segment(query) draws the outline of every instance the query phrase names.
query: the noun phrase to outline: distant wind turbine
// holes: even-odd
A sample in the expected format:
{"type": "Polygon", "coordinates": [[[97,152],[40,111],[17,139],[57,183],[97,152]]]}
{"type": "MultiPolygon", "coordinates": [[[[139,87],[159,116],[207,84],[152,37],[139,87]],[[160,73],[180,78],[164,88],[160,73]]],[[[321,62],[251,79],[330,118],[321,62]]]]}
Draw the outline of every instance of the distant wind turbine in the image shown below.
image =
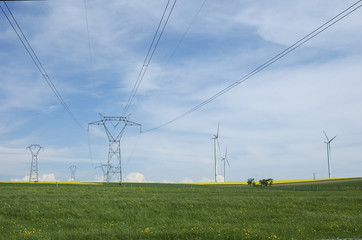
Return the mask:
{"type": "Polygon", "coordinates": [[[224,162],[224,182],[226,182],[226,177],[225,172],[226,162],[230,168],[229,160],[228,162],[227,155],[227,145],[226,148],[225,154],[223,158],[220,160],[224,162]]]}
{"type": "Polygon", "coordinates": [[[330,160],[331,155],[330,144],[336,137],[335,135],[332,139],[329,139],[326,133],[324,132],[326,131],[323,131],[325,136],[327,140],[325,143],[327,144],[327,152],[328,168],[328,175],[330,179],[331,175],[331,171],[330,160]]]}
{"type": "Polygon", "coordinates": [[[218,126],[216,135],[213,135],[212,139],[214,140],[214,153],[215,169],[215,182],[217,182],[217,177],[218,173],[217,168],[217,158],[216,154],[217,148],[218,145],[219,152],[220,154],[220,148],[218,139],[219,129],[219,124],[218,122],[218,126]]]}

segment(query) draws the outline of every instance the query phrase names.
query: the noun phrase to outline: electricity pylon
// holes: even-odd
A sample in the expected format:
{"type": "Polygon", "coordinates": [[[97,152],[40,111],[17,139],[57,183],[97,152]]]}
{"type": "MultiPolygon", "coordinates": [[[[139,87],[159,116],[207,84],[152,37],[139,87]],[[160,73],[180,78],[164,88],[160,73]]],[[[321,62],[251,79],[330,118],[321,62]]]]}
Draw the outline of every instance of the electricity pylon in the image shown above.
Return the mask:
{"type": "Polygon", "coordinates": [[[34,182],[38,182],[38,161],[37,157],[40,150],[44,148],[39,145],[40,144],[32,144],[26,149],[29,149],[32,155],[31,167],[30,171],[29,182],[34,181],[34,182]]]}
{"type": "Polygon", "coordinates": [[[120,185],[122,182],[122,175],[121,156],[120,141],[125,130],[127,126],[141,126],[141,124],[129,121],[126,117],[104,116],[100,113],[101,120],[87,124],[90,125],[103,125],[109,141],[108,160],[106,168],[106,182],[110,182],[113,176],[119,173],[119,179],[120,185]],[[122,122],[124,124],[121,128],[117,130],[118,125],[122,122]],[[112,133],[108,128],[112,126],[114,127],[112,133]],[[116,161],[116,166],[112,163],[116,161]],[[116,159],[113,161],[111,160],[116,159]]]}
{"type": "Polygon", "coordinates": [[[75,165],[71,165],[69,168],[71,172],[71,176],[70,180],[71,182],[75,182],[75,174],[77,167],[75,165]]]}
{"type": "Polygon", "coordinates": [[[108,164],[103,164],[101,162],[99,166],[96,166],[96,168],[101,168],[103,173],[103,176],[102,181],[105,182],[106,178],[107,168],[108,164]]]}

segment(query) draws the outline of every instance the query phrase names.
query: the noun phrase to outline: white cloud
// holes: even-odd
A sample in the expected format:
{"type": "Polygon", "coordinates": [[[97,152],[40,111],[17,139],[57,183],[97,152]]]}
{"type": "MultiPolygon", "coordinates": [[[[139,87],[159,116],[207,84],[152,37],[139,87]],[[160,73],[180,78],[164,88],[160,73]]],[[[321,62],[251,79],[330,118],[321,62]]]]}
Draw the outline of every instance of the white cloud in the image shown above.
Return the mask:
{"type": "MultiPolygon", "coordinates": [[[[38,180],[39,182],[48,181],[57,181],[55,177],[55,174],[54,173],[50,173],[48,174],[42,174],[41,177],[40,175],[38,180]]],[[[21,179],[15,178],[11,178],[11,181],[29,181],[29,176],[25,176],[21,179]]]]}
{"type": "Polygon", "coordinates": [[[17,178],[11,178],[10,181],[29,181],[29,176],[25,176],[21,179],[17,178]]]}
{"type": "Polygon", "coordinates": [[[181,178],[179,182],[184,183],[191,183],[194,181],[190,178],[186,177],[182,178],[181,178]]]}
{"type": "Polygon", "coordinates": [[[224,182],[224,177],[221,175],[217,175],[217,182],[224,182]]]}
{"type": "Polygon", "coordinates": [[[168,180],[162,180],[161,183],[174,183],[174,181],[168,180]]]}
{"type": "MultiPolygon", "coordinates": [[[[327,12],[324,8],[319,7],[325,4],[322,2],[309,3],[304,1],[295,1],[291,2],[286,1],[280,2],[261,1],[241,9],[231,16],[235,21],[244,24],[254,26],[261,37],[269,41],[285,45],[289,45],[312,31],[351,5],[352,1],[328,1],[329,8],[327,12]]],[[[349,39],[350,43],[357,44],[356,40],[360,37],[345,31],[355,24],[352,20],[357,13],[352,13],[350,16],[338,23],[328,32],[318,37],[323,39],[323,41],[318,39],[311,42],[312,46],[317,43],[322,48],[327,36],[334,40],[330,41],[330,43],[336,43],[335,39],[345,38],[349,39]],[[348,37],[345,34],[349,35],[348,37]]]]}
{"type": "Polygon", "coordinates": [[[104,182],[103,176],[95,176],[94,181],[97,182],[104,182]]]}
{"type": "Polygon", "coordinates": [[[203,182],[202,183],[204,182],[207,183],[207,182],[211,182],[213,181],[209,178],[204,177],[202,178],[201,178],[199,182],[203,182]]]}
{"type": "Polygon", "coordinates": [[[49,173],[51,174],[43,174],[39,177],[39,181],[57,181],[55,177],[54,173],[49,173]]]}
{"type": "Polygon", "coordinates": [[[144,175],[142,173],[136,172],[135,173],[131,173],[126,176],[124,180],[126,182],[147,182],[144,175]]]}

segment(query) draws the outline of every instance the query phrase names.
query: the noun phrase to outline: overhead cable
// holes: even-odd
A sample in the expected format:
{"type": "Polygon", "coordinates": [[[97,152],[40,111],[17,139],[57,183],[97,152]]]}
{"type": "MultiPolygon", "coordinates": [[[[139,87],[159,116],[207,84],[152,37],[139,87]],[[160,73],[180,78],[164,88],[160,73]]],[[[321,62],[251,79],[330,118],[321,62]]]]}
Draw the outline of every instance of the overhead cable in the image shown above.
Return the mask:
{"type": "Polygon", "coordinates": [[[189,32],[192,26],[196,21],[196,20],[201,12],[207,0],[204,0],[194,16],[191,21],[186,30],[176,45],[174,49],[166,62],[163,66],[163,72],[161,72],[160,76],[162,76],[165,68],[166,68],[169,63],[174,56],[184,40],[189,32]]]}
{"type": "Polygon", "coordinates": [[[89,27],[88,13],[87,7],[86,0],[83,1],[84,4],[85,18],[87,34],[88,42],[88,46],[90,62],[91,72],[91,78],[93,90],[94,91],[96,90],[94,80],[94,67],[93,58],[92,47],[91,43],[89,27]]]}
{"type": "Polygon", "coordinates": [[[16,27],[14,25],[7,14],[1,6],[0,4],[0,7],[5,16],[18,37],[29,55],[46,82],[55,95],[62,106],[71,118],[78,126],[84,130],[85,130],[78,120],[74,115],[62,97],[49,76],[36,54],[22,30],[8,6],[5,1],[3,1],[7,9],[16,25],[16,27]],[[21,35],[20,35],[18,31],[20,31],[21,35]],[[18,30],[16,29],[17,26],[18,30]]]}
{"type": "Polygon", "coordinates": [[[153,131],[166,126],[182,118],[199,109],[232,89],[244,82],[271,65],[288,54],[304,44],[324,31],[361,7],[362,5],[358,5],[362,0],[360,0],[355,3],[331,19],[295,43],[261,65],[250,72],[238,80],[206,100],[197,105],[173,119],[158,126],[144,131],[144,132],[148,132],[153,131]]]}
{"type": "Polygon", "coordinates": [[[142,67],[139,73],[136,81],[130,96],[125,107],[123,111],[122,116],[125,116],[128,111],[133,100],[142,81],[144,77],[148,67],[157,47],[162,36],[166,26],[172,13],[177,0],[174,0],[172,6],[170,6],[170,0],[168,0],[162,16],[150,46],[142,67]],[[165,20],[165,16],[168,11],[168,13],[167,17],[165,20]],[[163,25],[161,31],[160,30],[162,23],[163,25]]]}

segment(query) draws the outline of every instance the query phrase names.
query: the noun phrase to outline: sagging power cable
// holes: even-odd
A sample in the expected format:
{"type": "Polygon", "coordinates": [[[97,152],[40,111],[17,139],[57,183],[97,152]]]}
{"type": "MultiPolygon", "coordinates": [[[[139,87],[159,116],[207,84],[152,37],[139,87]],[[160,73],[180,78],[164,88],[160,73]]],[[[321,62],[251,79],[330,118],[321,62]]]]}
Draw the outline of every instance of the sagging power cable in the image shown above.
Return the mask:
{"type": "Polygon", "coordinates": [[[39,71],[43,77],[47,84],[53,92],[62,106],[73,121],[81,128],[86,131],[86,130],[81,124],[78,120],[65,102],[48,74],[44,68],[41,62],[38,57],[18,23],[13,14],[8,6],[5,1],[3,1],[15,24],[13,24],[13,23],[1,5],[0,6],[1,9],[11,26],[29,55],[39,71]]]}
{"type": "Polygon", "coordinates": [[[135,96],[140,85],[144,77],[148,67],[155,52],[162,36],[166,26],[172,13],[177,0],[174,0],[172,6],[170,6],[170,0],[168,0],[162,16],[156,31],[148,51],[141,69],[139,73],[136,81],[130,96],[125,107],[123,111],[122,116],[125,116],[127,113],[135,96]],[[167,13],[167,17],[165,19],[165,17],[167,13]]]}
{"type": "Polygon", "coordinates": [[[144,132],[148,132],[156,130],[166,126],[194,112],[202,107],[207,104],[244,82],[271,65],[276,62],[307,42],[338,22],[346,17],[358,9],[362,6],[362,4],[358,5],[362,0],[359,0],[343,11],[319,27],[284,50],[267,61],[263,64],[253,70],[238,80],[206,100],[197,105],[185,112],[169,121],[166,122],[156,127],[143,131],[144,132]]]}

